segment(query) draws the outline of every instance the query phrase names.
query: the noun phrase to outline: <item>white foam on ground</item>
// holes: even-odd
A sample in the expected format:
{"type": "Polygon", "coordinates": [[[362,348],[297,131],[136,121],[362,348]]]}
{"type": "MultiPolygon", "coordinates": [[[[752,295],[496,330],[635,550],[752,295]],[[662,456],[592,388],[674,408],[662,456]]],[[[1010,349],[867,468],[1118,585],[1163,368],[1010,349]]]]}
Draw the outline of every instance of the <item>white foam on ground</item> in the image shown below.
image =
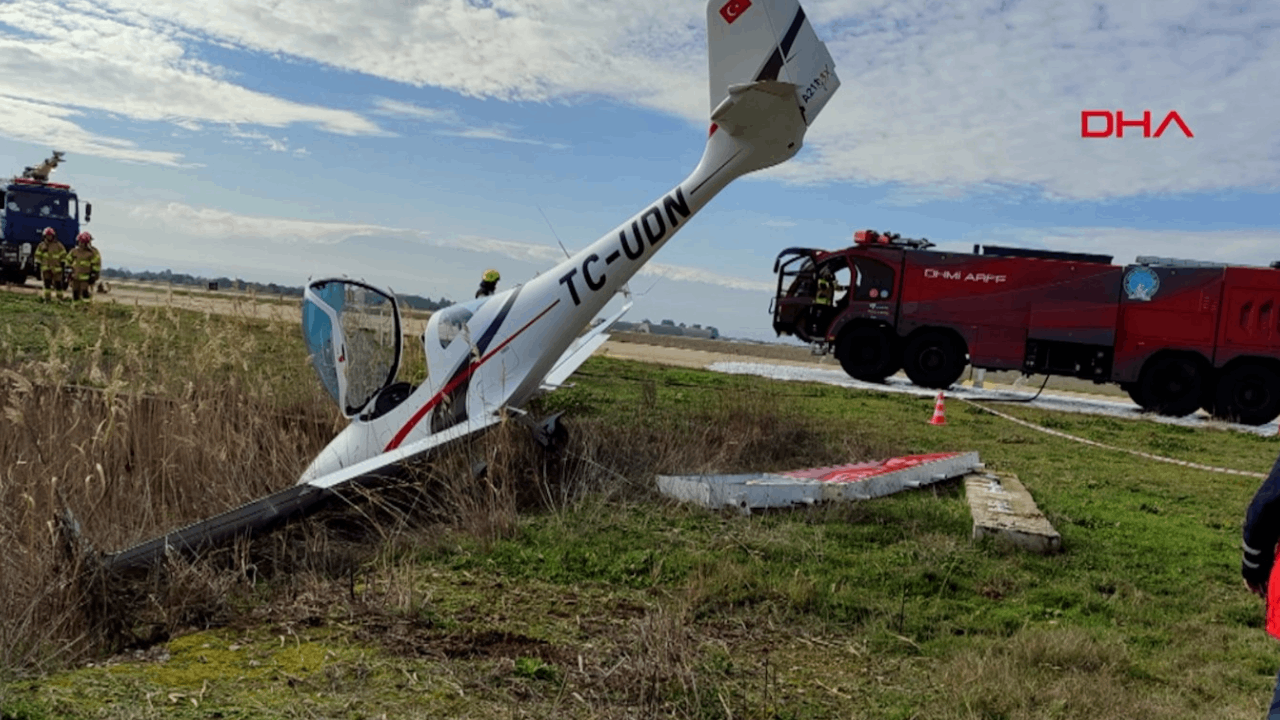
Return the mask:
{"type": "MultiPolygon", "coordinates": [[[[1034,401],[1018,403],[1043,409],[1099,415],[1201,428],[1223,428],[1265,436],[1276,436],[1280,428],[1276,421],[1257,426],[1223,422],[1212,418],[1202,411],[1178,419],[1145,412],[1130,400],[1117,398],[1068,396],[1047,389],[1034,401]]],[[[864,382],[851,378],[841,370],[750,362],[715,362],[705,368],[720,373],[753,375],[778,380],[814,382],[861,390],[910,394],[923,397],[936,397],[938,391],[917,387],[904,377],[889,377],[884,384],[864,382]]],[[[945,392],[947,396],[982,402],[1025,400],[1034,396],[1035,392],[1011,392],[1006,390],[978,389],[954,385],[945,392]]]]}

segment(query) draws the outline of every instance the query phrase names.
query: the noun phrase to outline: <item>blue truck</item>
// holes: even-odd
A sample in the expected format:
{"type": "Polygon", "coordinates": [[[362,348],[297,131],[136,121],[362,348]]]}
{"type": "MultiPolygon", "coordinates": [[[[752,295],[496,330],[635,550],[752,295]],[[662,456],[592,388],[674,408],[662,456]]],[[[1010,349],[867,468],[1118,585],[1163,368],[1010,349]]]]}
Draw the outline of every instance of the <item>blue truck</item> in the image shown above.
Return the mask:
{"type": "MultiPolygon", "coordinates": [[[[54,151],[51,157],[34,167],[26,167],[21,176],[14,176],[0,193],[0,275],[0,281],[22,285],[27,277],[38,275],[34,256],[44,228],[51,227],[56,231],[58,239],[67,249],[74,248],[80,229],[79,199],[69,185],[49,182],[49,175],[63,160],[64,152],[54,151]]],[[[84,222],[88,224],[91,214],[91,204],[84,203],[84,222]]]]}

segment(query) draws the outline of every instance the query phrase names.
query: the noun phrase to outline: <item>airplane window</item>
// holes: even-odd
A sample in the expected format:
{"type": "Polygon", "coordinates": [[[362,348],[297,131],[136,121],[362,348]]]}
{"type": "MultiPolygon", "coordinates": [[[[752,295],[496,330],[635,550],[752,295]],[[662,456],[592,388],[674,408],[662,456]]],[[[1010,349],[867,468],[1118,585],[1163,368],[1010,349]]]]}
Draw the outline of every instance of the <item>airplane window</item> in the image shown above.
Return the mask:
{"type": "Polygon", "coordinates": [[[853,298],[857,300],[888,300],[892,295],[895,276],[893,269],[884,263],[860,257],[856,262],[858,276],[853,298]]]}
{"type": "Polygon", "coordinates": [[[331,318],[315,305],[309,302],[303,304],[303,326],[304,338],[310,352],[310,359],[324,387],[336,401],[341,398],[335,358],[331,318]]]}
{"type": "Polygon", "coordinates": [[[465,305],[456,305],[439,312],[441,313],[438,328],[438,339],[442,348],[447,348],[457,336],[466,330],[466,324],[473,315],[473,311],[465,305]]]}
{"type": "Polygon", "coordinates": [[[475,313],[491,299],[487,297],[481,297],[462,304],[453,305],[436,312],[435,316],[439,317],[437,329],[437,337],[441,348],[448,348],[457,335],[468,333],[468,323],[475,313]]]}
{"type": "Polygon", "coordinates": [[[388,384],[394,380],[400,360],[399,322],[394,303],[390,297],[373,288],[345,280],[316,281],[307,287],[303,305],[303,332],[313,365],[325,387],[348,417],[360,411],[388,384]]]}

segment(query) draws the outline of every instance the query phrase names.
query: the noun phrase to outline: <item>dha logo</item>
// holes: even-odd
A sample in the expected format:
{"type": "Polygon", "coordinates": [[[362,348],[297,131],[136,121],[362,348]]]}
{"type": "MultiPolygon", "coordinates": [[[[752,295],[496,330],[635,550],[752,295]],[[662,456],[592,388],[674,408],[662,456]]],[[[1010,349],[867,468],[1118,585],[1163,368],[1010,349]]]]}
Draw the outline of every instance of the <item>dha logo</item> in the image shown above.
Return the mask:
{"type": "Polygon", "coordinates": [[[1081,114],[1081,137],[1092,138],[1113,136],[1123,138],[1125,127],[1142,129],[1144,138],[1159,138],[1171,124],[1176,124],[1179,130],[1188,138],[1194,137],[1192,131],[1176,111],[1171,111],[1166,115],[1153,134],[1151,130],[1152,124],[1152,112],[1144,109],[1141,120],[1125,119],[1123,111],[1117,110],[1114,114],[1108,110],[1084,110],[1081,114]],[[1105,127],[1098,129],[1091,128],[1091,118],[1102,118],[1105,122],[1105,127]]]}

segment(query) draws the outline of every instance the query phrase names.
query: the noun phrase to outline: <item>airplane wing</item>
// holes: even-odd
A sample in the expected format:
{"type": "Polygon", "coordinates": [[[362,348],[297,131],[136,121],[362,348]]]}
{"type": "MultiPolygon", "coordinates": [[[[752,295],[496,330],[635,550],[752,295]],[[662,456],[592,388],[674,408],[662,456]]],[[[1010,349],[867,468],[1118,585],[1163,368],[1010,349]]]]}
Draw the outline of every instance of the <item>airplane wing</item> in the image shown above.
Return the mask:
{"type": "Polygon", "coordinates": [[[633,305],[629,300],[619,311],[579,338],[565,351],[545,377],[540,388],[543,392],[557,389],[609,338],[606,333],[633,305]]]}
{"type": "Polygon", "coordinates": [[[320,488],[329,488],[352,480],[374,477],[382,470],[392,467],[405,460],[422,455],[481,431],[502,422],[502,415],[496,414],[473,418],[415,441],[337,471],[299,483],[320,488]]]}
{"type": "Polygon", "coordinates": [[[246,532],[256,532],[283,520],[306,512],[330,496],[335,487],[352,481],[376,479],[403,460],[427,453],[481,431],[502,421],[502,416],[495,414],[466,422],[395,450],[318,478],[292,486],[219,514],[103,557],[103,566],[112,570],[123,570],[153,563],[172,551],[195,553],[246,532]]]}

